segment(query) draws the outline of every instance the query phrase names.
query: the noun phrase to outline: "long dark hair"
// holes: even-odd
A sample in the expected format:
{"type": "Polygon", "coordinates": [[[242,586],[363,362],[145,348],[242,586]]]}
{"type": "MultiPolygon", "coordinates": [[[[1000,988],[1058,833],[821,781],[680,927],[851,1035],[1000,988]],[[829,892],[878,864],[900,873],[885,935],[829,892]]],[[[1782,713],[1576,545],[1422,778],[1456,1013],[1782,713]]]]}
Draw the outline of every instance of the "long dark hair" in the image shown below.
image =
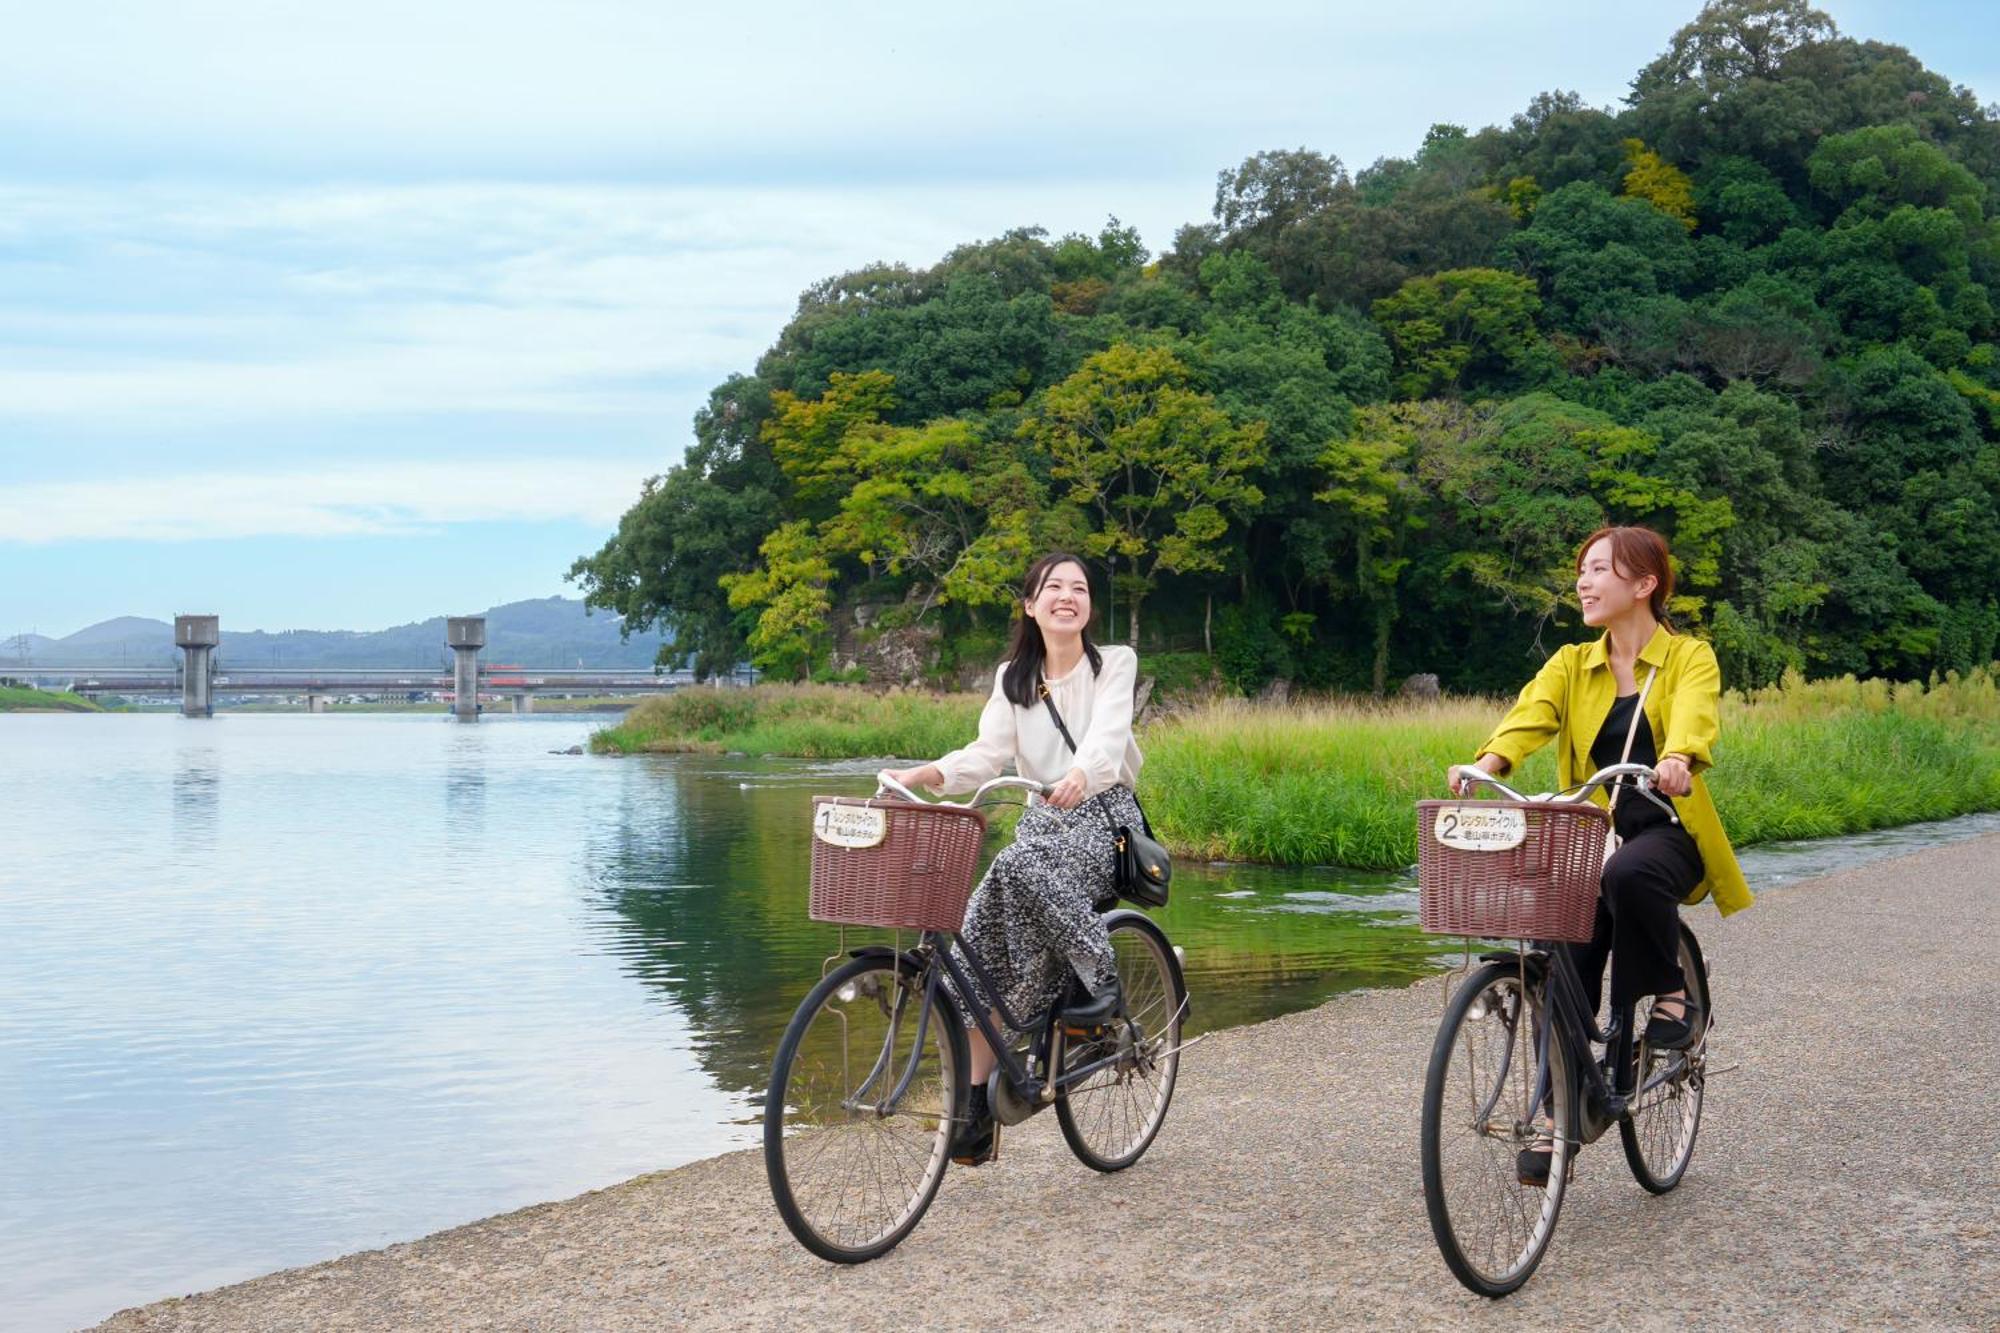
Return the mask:
{"type": "MultiPolygon", "coordinates": [[[[1025,708],[1036,706],[1046,653],[1045,643],[1039,624],[1016,605],[1017,618],[1003,679],[1003,694],[1016,705],[1025,708]]],[[[1037,596],[1052,570],[1064,563],[1073,563],[1084,570],[1087,582],[1089,566],[1080,558],[1068,552],[1047,553],[1031,565],[1023,582],[1021,602],[1031,602],[1037,596]]],[[[1087,619],[1082,630],[1082,645],[1094,676],[1101,671],[1102,655],[1092,640],[1087,619]]]]}
{"type": "Polygon", "coordinates": [[[1611,544],[1611,562],[1614,573],[1632,581],[1650,574],[1657,580],[1649,599],[1650,609],[1656,620],[1671,633],[1675,631],[1668,613],[1668,605],[1675,588],[1675,578],[1668,543],[1657,531],[1641,526],[1605,526],[1590,534],[1577,550],[1576,567],[1580,575],[1588,551],[1600,540],[1609,539],[1611,544]]]}

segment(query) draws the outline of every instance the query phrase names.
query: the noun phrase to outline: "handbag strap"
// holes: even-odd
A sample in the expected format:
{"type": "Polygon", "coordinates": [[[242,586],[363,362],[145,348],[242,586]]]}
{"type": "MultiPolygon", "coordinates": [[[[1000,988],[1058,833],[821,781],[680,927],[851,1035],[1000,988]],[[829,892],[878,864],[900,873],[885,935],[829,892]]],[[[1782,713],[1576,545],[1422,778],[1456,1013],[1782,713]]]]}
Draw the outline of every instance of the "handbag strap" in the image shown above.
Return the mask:
{"type": "MultiPolygon", "coordinates": [[[[1658,667],[1652,667],[1635,702],[1620,760],[1621,764],[1629,762],[1639,723],[1643,716],[1643,706],[1658,673],[1658,667]]],[[[1614,812],[1625,782],[1622,777],[1613,785],[1610,801],[1610,808],[1614,812]]]]}
{"type": "MultiPolygon", "coordinates": [[[[1038,676],[1037,685],[1038,694],[1044,703],[1054,723],[1073,755],[1078,752],[1078,747],[1055,703],[1046,681],[1038,676]]],[[[1149,838],[1153,836],[1149,821],[1134,791],[1133,796],[1135,807],[1139,809],[1143,830],[1149,838]]],[[[1116,824],[1108,810],[1103,810],[1107,824],[1116,832],[1116,824]]]]}

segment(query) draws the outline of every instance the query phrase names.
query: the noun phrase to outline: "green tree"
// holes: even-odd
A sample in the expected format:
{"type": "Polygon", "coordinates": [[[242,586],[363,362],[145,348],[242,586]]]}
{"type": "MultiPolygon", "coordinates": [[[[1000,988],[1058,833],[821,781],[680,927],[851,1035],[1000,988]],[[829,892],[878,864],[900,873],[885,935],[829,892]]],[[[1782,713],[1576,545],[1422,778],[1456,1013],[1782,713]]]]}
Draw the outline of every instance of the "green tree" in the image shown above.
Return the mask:
{"type": "Polygon", "coordinates": [[[1370,689],[1379,698],[1385,690],[1392,637],[1400,610],[1399,584],[1410,563],[1408,545],[1427,525],[1422,496],[1416,477],[1418,449],[1435,410],[1434,403],[1397,403],[1364,408],[1357,415],[1352,436],[1329,442],[1320,458],[1326,484],[1314,497],[1328,506],[1351,554],[1353,587],[1371,613],[1373,640],[1370,689]]]}
{"type": "Polygon", "coordinates": [[[1230,520],[1261,501],[1262,493],[1248,478],[1266,459],[1263,425],[1237,426],[1212,398],[1191,388],[1189,369],[1167,349],[1120,344],[1090,358],[1073,376],[1051,389],[1022,429],[1051,461],[1053,478],[1068,485],[1068,499],[1096,513],[1100,526],[1084,540],[1087,554],[1111,557],[1114,573],[1121,557],[1130,571],[1126,583],[1129,642],[1138,643],[1141,605],[1162,573],[1188,574],[1220,569],[1230,520]]]}
{"type": "Polygon", "coordinates": [[[763,563],[748,572],[727,574],[719,580],[733,609],[756,613],[747,637],[753,663],[771,675],[794,679],[804,678],[827,645],[832,604],[829,589],[836,571],[824,554],[810,522],[802,519],[783,524],[768,535],[758,549],[763,563]]]}
{"type": "Polygon", "coordinates": [[[741,660],[746,646],[738,621],[718,583],[723,575],[749,569],[762,538],[780,521],[782,478],[759,437],[771,402],[767,387],[754,377],[734,376],[717,388],[695,419],[695,441],[683,462],[643,483],[642,493],[598,552],[576,559],[566,577],[582,585],[587,606],[617,612],[624,636],[657,625],[664,635],[662,663],[689,662],[698,677],[729,671],[741,660]]]}
{"type": "Polygon", "coordinates": [[[1531,280],[1492,269],[1460,269],[1408,280],[1396,294],[1375,303],[1374,312],[1394,348],[1398,369],[1397,392],[1412,398],[1459,390],[1472,380],[1502,377],[1520,368],[1539,340],[1534,318],[1542,305],[1531,280]]]}

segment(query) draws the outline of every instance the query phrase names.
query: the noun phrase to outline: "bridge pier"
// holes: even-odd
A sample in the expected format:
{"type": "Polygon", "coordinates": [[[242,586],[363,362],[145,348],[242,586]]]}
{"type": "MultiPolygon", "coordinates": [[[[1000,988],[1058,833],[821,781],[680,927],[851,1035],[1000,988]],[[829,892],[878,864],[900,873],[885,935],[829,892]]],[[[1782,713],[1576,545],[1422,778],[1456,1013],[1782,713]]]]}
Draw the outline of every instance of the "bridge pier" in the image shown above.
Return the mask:
{"type": "Polygon", "coordinates": [[[447,621],[447,641],[454,654],[454,713],[460,722],[475,722],[478,718],[478,656],[486,641],[485,617],[449,617],[447,621]]]}
{"type": "Polygon", "coordinates": [[[534,710],[533,695],[524,691],[515,693],[511,697],[512,712],[516,714],[532,714],[534,710]]]}
{"type": "Polygon", "coordinates": [[[328,712],[330,708],[330,697],[326,694],[314,692],[308,692],[306,699],[308,714],[319,714],[328,712]]]}
{"type": "Polygon", "coordinates": [[[219,615],[177,615],[175,619],[175,643],[184,652],[181,679],[183,701],[182,712],[185,717],[211,717],[213,713],[212,680],[215,669],[214,655],[219,645],[219,615]]]}

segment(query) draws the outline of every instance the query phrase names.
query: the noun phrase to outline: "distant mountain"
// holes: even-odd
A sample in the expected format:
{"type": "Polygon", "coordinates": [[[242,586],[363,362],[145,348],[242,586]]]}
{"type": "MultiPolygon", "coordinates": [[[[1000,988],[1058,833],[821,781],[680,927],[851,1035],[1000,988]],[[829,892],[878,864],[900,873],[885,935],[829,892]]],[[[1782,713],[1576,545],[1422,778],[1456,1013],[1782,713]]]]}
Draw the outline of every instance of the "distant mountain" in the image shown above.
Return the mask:
{"type": "Polygon", "coordinates": [[[93,625],[57,641],[67,648],[81,649],[100,644],[113,644],[127,641],[164,638],[171,645],[172,626],[170,622],[135,616],[121,616],[93,625]]]}
{"type": "MultiPolygon", "coordinates": [[[[619,641],[620,618],[606,613],[589,614],[580,600],[553,597],[498,605],[487,610],[487,646],[481,657],[484,663],[543,669],[563,667],[637,668],[653,665],[662,638],[656,634],[634,635],[628,643],[619,641]]],[[[374,632],[338,631],[230,632],[225,614],[219,656],[220,667],[341,667],[442,668],[449,664],[444,616],[374,632]]],[[[126,616],[96,624],[58,640],[31,633],[0,637],[0,667],[134,667],[175,665],[177,655],[171,622],[126,616]]]]}

